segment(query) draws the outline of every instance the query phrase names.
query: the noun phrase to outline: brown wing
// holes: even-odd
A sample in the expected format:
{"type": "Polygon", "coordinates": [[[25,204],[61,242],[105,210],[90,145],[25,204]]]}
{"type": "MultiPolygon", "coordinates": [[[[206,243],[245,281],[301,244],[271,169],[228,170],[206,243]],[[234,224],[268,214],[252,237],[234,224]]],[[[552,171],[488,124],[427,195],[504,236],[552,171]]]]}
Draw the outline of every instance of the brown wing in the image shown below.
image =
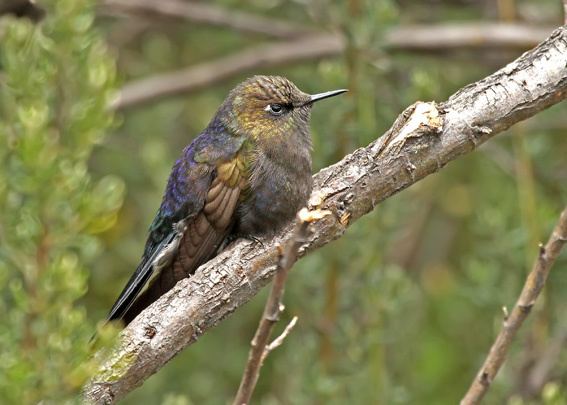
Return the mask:
{"type": "Polygon", "coordinates": [[[234,215],[240,196],[246,185],[246,178],[243,165],[237,157],[231,161],[223,163],[217,166],[215,176],[208,191],[202,211],[192,218],[186,220],[185,231],[179,245],[177,253],[174,257],[171,265],[161,270],[144,292],[143,291],[126,313],[123,318],[128,325],[139,313],[176,284],[180,280],[192,274],[202,264],[215,255],[219,246],[229,233],[234,220],[234,215]]]}

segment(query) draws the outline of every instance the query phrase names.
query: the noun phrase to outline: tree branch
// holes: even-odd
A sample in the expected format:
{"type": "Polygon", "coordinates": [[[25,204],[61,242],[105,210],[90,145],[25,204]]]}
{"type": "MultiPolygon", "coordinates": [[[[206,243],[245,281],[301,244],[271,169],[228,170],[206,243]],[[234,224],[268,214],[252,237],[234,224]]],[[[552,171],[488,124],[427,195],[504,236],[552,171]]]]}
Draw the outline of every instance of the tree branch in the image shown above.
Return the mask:
{"type": "Polygon", "coordinates": [[[102,11],[107,14],[124,13],[136,15],[165,18],[171,20],[184,22],[189,21],[195,23],[229,28],[240,32],[265,35],[274,38],[287,40],[303,36],[315,31],[305,26],[288,22],[283,20],[261,16],[259,15],[226,8],[211,4],[174,0],[103,0],[101,6],[102,11]]]}
{"type": "Polygon", "coordinates": [[[294,316],[292,319],[285,328],[283,332],[268,345],[267,344],[266,349],[264,353],[264,358],[272,351],[276,348],[282,345],[285,339],[291,332],[295,326],[298,320],[298,316],[294,316]]]}
{"type": "MultiPolygon", "coordinates": [[[[449,162],[473,150],[496,134],[550,106],[567,98],[567,27],[560,27],[540,45],[493,74],[460,90],[443,103],[418,102],[405,110],[383,137],[345,157],[339,162],[320,171],[314,178],[314,191],[309,202],[310,208],[328,210],[333,213],[312,224],[312,234],[298,252],[302,256],[342,236],[350,224],[373,209],[378,203],[425,177],[439,170],[449,162]]],[[[274,276],[278,255],[277,246],[290,238],[291,231],[289,227],[261,245],[250,241],[240,241],[198,269],[192,277],[183,280],[144,311],[122,332],[119,345],[98,374],[85,389],[85,397],[92,402],[110,403],[140,385],[176,354],[253,297],[274,276]]]]}
{"type": "Polygon", "coordinates": [[[298,251],[308,236],[308,228],[310,223],[332,213],[323,211],[310,211],[305,208],[299,212],[296,226],[291,238],[287,242],[278,262],[272,287],[265,306],[264,312],[252,341],[248,359],[238,391],[232,405],[243,405],[248,404],[256,385],[263,362],[268,353],[280,344],[296,322],[291,322],[282,335],[268,346],[268,342],[274,326],[283,310],[282,302],[285,285],[289,271],[298,258],[298,251]]]}
{"type": "MultiPolygon", "coordinates": [[[[178,0],[162,0],[158,2],[150,0],[102,0],[101,10],[107,14],[126,13],[126,14],[156,17],[175,21],[196,23],[228,28],[245,33],[259,34],[282,40],[296,39],[310,35],[321,34],[320,30],[300,24],[292,23],[284,20],[232,9],[212,4],[190,2],[178,0]]],[[[461,23],[457,24],[410,26],[393,28],[386,36],[386,45],[389,49],[430,51],[469,48],[513,48],[528,49],[536,45],[552,31],[553,27],[534,27],[524,24],[480,23],[461,23]]]]}
{"type": "MultiPolygon", "coordinates": [[[[301,37],[296,40],[258,46],[212,61],[175,71],[160,74],[128,83],[121,90],[118,96],[111,104],[110,109],[120,110],[148,103],[162,98],[191,93],[245,72],[295,63],[306,60],[314,60],[325,57],[335,57],[341,55],[345,48],[345,40],[340,34],[319,33],[301,37]]],[[[522,49],[529,49],[545,38],[553,29],[510,24],[461,24],[459,25],[424,26],[399,27],[387,33],[385,38],[386,48],[390,50],[437,51],[472,48],[498,48],[502,47],[522,49]]],[[[155,2],[155,7],[160,7],[161,2],[155,2]]]]}
{"type": "Polygon", "coordinates": [[[294,63],[303,60],[313,60],[328,56],[335,56],[341,53],[344,48],[343,42],[336,35],[322,34],[303,38],[299,40],[258,46],[238,52],[234,54],[174,72],[165,73],[142,79],[126,84],[121,90],[118,96],[110,105],[110,109],[119,110],[135,106],[163,98],[193,92],[234,76],[243,72],[294,63]]]}
{"type": "Polygon", "coordinates": [[[386,34],[386,46],[389,50],[404,51],[445,51],[469,49],[515,49],[524,50],[535,46],[553,31],[553,27],[540,27],[517,23],[461,23],[459,24],[420,25],[398,27],[393,29],[386,34]]]}
{"type": "Polygon", "coordinates": [[[532,269],[527,278],[522,291],[510,315],[505,317],[502,327],[484,363],[463,399],[460,405],[472,405],[480,403],[505,360],[512,341],[524,321],[529,314],[546,282],[549,273],[563,246],[567,241],[567,206],[561,214],[559,220],[546,245],[540,245],[540,250],[532,269]]]}

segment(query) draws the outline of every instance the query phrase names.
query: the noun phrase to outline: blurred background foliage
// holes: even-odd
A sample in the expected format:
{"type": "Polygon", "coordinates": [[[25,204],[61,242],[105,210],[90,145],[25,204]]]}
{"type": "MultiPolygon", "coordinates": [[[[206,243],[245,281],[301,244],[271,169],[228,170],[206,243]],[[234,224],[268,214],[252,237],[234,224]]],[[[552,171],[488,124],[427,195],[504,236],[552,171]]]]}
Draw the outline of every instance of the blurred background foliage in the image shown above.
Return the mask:
{"type": "MultiPolygon", "coordinates": [[[[464,49],[430,52],[393,51],[384,39],[391,28],[416,24],[513,21],[521,24],[560,25],[561,5],[557,0],[501,0],[497,1],[431,0],[420,2],[385,0],[316,1],[288,0],[216,1],[214,6],[271,17],[320,30],[341,32],[348,42],[342,55],[242,73],[185,96],[162,99],[118,112],[114,117],[105,107],[122,84],[222,57],[248,47],[277,41],[272,38],[184,21],[117,13],[92,0],[42,0],[45,16],[39,23],[3,15],[0,26],[0,276],[2,320],[0,324],[0,403],[35,403],[46,398],[58,403],[75,395],[93,366],[87,342],[136,266],[172,164],[184,146],[204,128],[230,88],[252,74],[282,74],[309,93],[344,87],[352,90],[345,97],[317,105],[312,118],[315,171],[381,135],[405,107],[417,100],[444,100],[456,90],[493,72],[522,53],[513,49],[464,49]]],[[[269,404],[455,404],[462,397],[485,355],[502,320],[502,306],[513,306],[541,240],[546,239],[567,197],[567,150],[565,105],[558,105],[519,125],[386,202],[351,227],[344,237],[296,264],[286,290],[286,316],[299,315],[299,324],[282,347],[273,352],[263,368],[253,403],[269,404]]],[[[252,337],[265,300],[265,291],[181,354],[122,402],[126,404],[149,403],[171,404],[228,403],[236,391],[252,337]]],[[[485,400],[489,404],[567,404],[567,351],[548,359],[550,347],[564,348],[567,340],[566,255],[555,264],[543,296],[513,346],[509,358],[485,400]],[[549,365],[542,381],[534,371],[549,365]]]]}
{"type": "Polygon", "coordinates": [[[39,27],[26,20],[3,22],[1,35],[0,152],[2,167],[0,174],[0,311],[3,315],[0,327],[0,403],[34,404],[46,399],[58,403],[79,391],[95,362],[90,358],[88,342],[93,333],[94,322],[89,321],[86,308],[80,301],[87,291],[90,271],[104,251],[104,241],[98,237],[115,224],[124,194],[124,181],[112,172],[91,174],[88,166],[93,149],[110,134],[112,119],[106,108],[114,87],[115,63],[102,36],[94,30],[95,13],[89,1],[47,1],[43,6],[49,16],[39,27]]]}

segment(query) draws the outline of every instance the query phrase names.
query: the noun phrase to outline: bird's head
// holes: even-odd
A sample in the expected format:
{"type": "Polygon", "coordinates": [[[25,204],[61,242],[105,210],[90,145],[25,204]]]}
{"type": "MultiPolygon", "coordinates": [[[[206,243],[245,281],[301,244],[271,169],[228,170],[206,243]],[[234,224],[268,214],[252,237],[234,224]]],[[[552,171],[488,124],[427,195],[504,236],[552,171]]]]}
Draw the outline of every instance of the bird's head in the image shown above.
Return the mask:
{"type": "Polygon", "coordinates": [[[338,90],[312,95],[307,94],[302,91],[294,84],[286,78],[278,76],[254,76],[241,83],[231,91],[220,110],[220,117],[223,122],[233,133],[261,141],[276,137],[281,137],[291,133],[298,133],[308,135],[308,127],[311,108],[314,102],[343,93],[347,90],[338,90]]]}

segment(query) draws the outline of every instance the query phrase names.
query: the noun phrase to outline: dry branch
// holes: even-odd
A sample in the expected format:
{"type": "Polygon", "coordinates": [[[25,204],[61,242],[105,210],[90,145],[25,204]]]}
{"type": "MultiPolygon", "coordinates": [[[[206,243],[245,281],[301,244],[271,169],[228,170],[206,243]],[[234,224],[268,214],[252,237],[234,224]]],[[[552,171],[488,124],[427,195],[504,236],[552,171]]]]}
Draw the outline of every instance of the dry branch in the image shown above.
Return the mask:
{"type": "MultiPolygon", "coordinates": [[[[440,169],[449,162],[473,150],[496,134],[552,105],[559,103],[567,97],[567,27],[561,27],[537,47],[495,73],[460,90],[443,103],[418,102],[405,110],[397,119],[386,135],[345,157],[339,162],[320,171],[315,177],[314,192],[310,199],[310,207],[328,210],[333,213],[312,224],[312,234],[300,250],[300,257],[342,236],[350,224],[372,210],[378,203],[440,169]]],[[[199,268],[194,276],[183,280],[138,316],[121,334],[121,342],[99,373],[85,389],[86,398],[97,403],[110,403],[142,384],[144,380],[157,371],[177,353],[248,301],[274,276],[278,255],[277,244],[284,244],[292,232],[289,228],[261,244],[240,240],[230,248],[199,268]]]]}
{"type": "Polygon", "coordinates": [[[421,25],[397,27],[388,32],[385,39],[386,47],[391,50],[416,51],[441,51],[471,49],[518,49],[523,50],[531,48],[544,39],[553,31],[553,27],[540,27],[517,23],[462,23],[458,24],[421,25]]]}
{"type": "MultiPolygon", "coordinates": [[[[174,21],[187,22],[223,27],[246,33],[259,34],[282,40],[294,39],[318,33],[317,29],[288,21],[232,9],[212,4],[191,2],[179,0],[103,0],[101,9],[108,14],[122,13],[134,15],[163,18],[174,21]]],[[[460,24],[420,25],[393,28],[386,36],[386,46],[392,49],[433,51],[457,48],[512,48],[529,49],[545,38],[554,29],[549,27],[535,27],[524,24],[480,23],[458,23],[460,24]]]]}
{"type": "Polygon", "coordinates": [[[315,221],[330,213],[322,211],[310,211],[305,208],[299,212],[295,229],[291,237],[287,242],[280,258],[279,258],[272,287],[263,314],[252,342],[247,362],[239,388],[232,405],[244,405],[249,403],[251,397],[258,379],[261,367],[265,358],[273,348],[279,346],[296,322],[296,318],[288,325],[283,334],[270,344],[268,342],[273,329],[283,309],[282,301],[286,282],[289,271],[298,258],[298,250],[308,237],[308,228],[310,223],[315,221]]]}
{"type": "Polygon", "coordinates": [[[510,315],[505,317],[501,330],[492,346],[484,363],[462,401],[460,405],[474,405],[480,403],[505,360],[512,341],[522,324],[529,314],[545,284],[550,271],[563,246],[567,241],[567,206],[561,214],[559,220],[546,245],[540,245],[540,251],[528,276],[521,293],[510,315]]]}
{"type": "Polygon", "coordinates": [[[223,27],[246,33],[260,34],[280,39],[290,39],[299,37],[314,31],[304,26],[277,19],[261,16],[256,14],[248,13],[211,4],[177,0],[103,0],[101,6],[102,11],[107,14],[123,13],[143,16],[164,18],[184,22],[189,21],[195,23],[223,27]]]}
{"type": "Polygon", "coordinates": [[[340,54],[344,48],[342,41],[336,36],[325,34],[303,38],[299,40],[268,45],[261,45],[206,63],[173,72],[160,74],[145,79],[141,79],[125,85],[110,107],[117,110],[132,107],[166,97],[184,94],[201,89],[244,72],[293,63],[304,60],[314,60],[318,58],[340,54]]]}
{"type": "MultiPolygon", "coordinates": [[[[219,59],[175,71],[160,74],[126,84],[111,105],[112,109],[119,110],[136,106],[168,97],[184,94],[188,94],[248,71],[256,71],[266,68],[290,64],[306,60],[314,60],[325,57],[335,57],[341,55],[345,48],[345,39],[339,34],[320,33],[301,37],[295,40],[253,47],[219,59]]],[[[455,25],[398,27],[385,35],[386,49],[393,50],[436,51],[473,48],[497,48],[501,47],[522,49],[529,49],[545,38],[553,29],[510,24],[461,24],[455,25]]]]}

